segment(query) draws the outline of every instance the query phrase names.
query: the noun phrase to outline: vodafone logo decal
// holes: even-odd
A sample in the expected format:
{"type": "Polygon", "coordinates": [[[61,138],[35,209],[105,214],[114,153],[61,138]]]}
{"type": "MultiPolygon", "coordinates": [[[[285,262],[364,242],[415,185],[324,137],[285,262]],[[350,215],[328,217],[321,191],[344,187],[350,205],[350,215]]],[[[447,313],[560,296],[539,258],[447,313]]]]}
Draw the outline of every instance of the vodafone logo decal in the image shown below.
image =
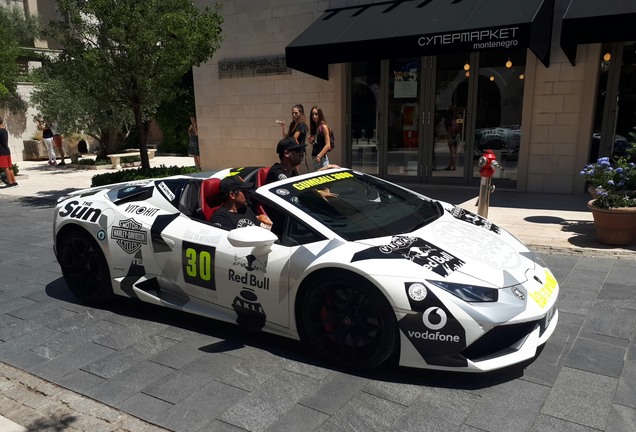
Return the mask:
{"type": "Polygon", "coordinates": [[[432,330],[438,330],[442,328],[446,325],[447,321],[447,315],[444,310],[438,307],[430,307],[424,312],[422,317],[423,323],[426,327],[432,330]]]}

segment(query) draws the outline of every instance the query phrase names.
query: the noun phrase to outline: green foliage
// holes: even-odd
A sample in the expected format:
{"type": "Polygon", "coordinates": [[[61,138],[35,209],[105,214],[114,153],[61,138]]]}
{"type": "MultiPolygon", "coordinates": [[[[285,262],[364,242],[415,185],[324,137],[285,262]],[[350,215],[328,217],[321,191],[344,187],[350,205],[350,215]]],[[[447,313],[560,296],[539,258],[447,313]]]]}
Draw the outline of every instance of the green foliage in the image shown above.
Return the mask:
{"type": "Polygon", "coordinates": [[[129,156],[125,157],[122,157],[120,160],[121,163],[128,164],[138,162],[141,160],[139,156],[129,156]]]}
{"type": "Polygon", "coordinates": [[[17,83],[21,77],[17,62],[19,58],[27,54],[23,46],[33,46],[33,38],[37,36],[38,32],[37,18],[33,16],[25,16],[23,9],[0,5],[0,107],[9,109],[14,112],[26,112],[27,105],[17,92],[17,83]]]}
{"type": "Polygon", "coordinates": [[[56,0],[61,20],[51,22],[49,34],[65,48],[53,67],[56,77],[72,83],[89,95],[102,110],[116,113],[129,112],[138,133],[143,166],[149,167],[146,151],[146,133],[143,123],[153,116],[161,102],[172,100],[175,96],[175,86],[186,72],[210,58],[220,45],[222,18],[219,14],[220,5],[199,9],[189,0],[171,0],[167,8],[165,0],[122,1],[114,0],[56,0]]]}
{"type": "Polygon", "coordinates": [[[586,165],[580,173],[591,186],[595,188],[599,196],[595,202],[596,206],[602,208],[629,207],[636,207],[636,165],[627,158],[623,157],[612,160],[608,157],[603,157],[598,159],[596,163],[586,165]]]}
{"type": "Polygon", "coordinates": [[[190,117],[196,115],[194,93],[191,70],[184,77],[179,87],[176,97],[171,101],[162,103],[158,108],[155,118],[162,132],[162,141],[158,149],[164,153],[170,153],[187,154],[189,138],[187,130],[190,123],[190,117]]]}
{"type": "Polygon", "coordinates": [[[160,178],[177,175],[182,175],[194,173],[199,171],[194,166],[188,167],[183,167],[175,166],[167,167],[163,164],[158,167],[148,168],[141,167],[137,169],[121,170],[116,172],[100,174],[93,176],[91,186],[94,187],[118,183],[123,182],[139,180],[151,178],[160,178]]]}
{"type": "Polygon", "coordinates": [[[19,171],[19,167],[18,167],[17,163],[13,163],[12,166],[12,170],[14,174],[14,175],[18,175],[19,171]]]}
{"type": "Polygon", "coordinates": [[[96,163],[94,159],[88,158],[81,158],[83,159],[79,159],[77,163],[79,165],[87,165],[92,166],[96,165],[96,163]]]}

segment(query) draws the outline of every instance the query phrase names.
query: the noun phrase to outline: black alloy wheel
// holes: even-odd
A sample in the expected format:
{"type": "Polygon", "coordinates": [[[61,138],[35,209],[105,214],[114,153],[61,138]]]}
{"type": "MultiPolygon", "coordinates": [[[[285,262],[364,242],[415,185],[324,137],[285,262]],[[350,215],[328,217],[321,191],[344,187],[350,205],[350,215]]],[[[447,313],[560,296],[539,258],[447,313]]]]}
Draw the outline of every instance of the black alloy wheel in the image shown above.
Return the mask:
{"type": "Polygon", "coordinates": [[[309,289],[302,300],[302,329],[304,338],[318,354],[328,361],[341,367],[368,370],[381,366],[398,348],[399,334],[396,317],[389,303],[377,289],[369,284],[345,275],[343,279],[320,282],[309,289]]]}
{"type": "Polygon", "coordinates": [[[107,302],[113,299],[114,295],[108,265],[102,251],[97,243],[87,232],[73,231],[64,236],[59,243],[58,258],[64,278],[72,293],[85,304],[98,304],[107,302]]]}

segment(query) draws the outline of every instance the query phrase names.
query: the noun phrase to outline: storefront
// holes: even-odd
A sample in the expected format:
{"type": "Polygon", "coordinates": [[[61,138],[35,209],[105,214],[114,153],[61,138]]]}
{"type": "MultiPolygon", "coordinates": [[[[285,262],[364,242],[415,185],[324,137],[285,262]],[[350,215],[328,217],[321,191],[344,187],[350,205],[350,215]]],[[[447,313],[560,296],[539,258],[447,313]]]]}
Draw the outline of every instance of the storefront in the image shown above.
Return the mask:
{"type": "MultiPolygon", "coordinates": [[[[577,172],[591,157],[611,151],[635,124],[634,51],[635,30],[627,24],[610,36],[600,30],[596,40],[585,39],[591,32],[577,32],[575,4],[584,0],[530,0],[511,4],[506,0],[457,1],[445,0],[415,0],[370,2],[359,6],[356,1],[298,1],[296,6],[275,8],[237,1],[224,1],[226,42],[213,60],[195,71],[195,94],[200,127],[203,166],[213,168],[228,165],[269,164],[275,160],[273,149],[280,133],[273,120],[287,120],[293,103],[322,107],[336,132],[338,147],[330,156],[333,161],[403,183],[473,185],[478,183],[477,157],[486,149],[493,149],[504,169],[496,178],[498,187],[540,192],[578,193],[584,188],[577,172]],[[268,58],[285,58],[287,68],[244,68],[228,77],[227,66],[239,62],[258,64],[268,58]],[[620,110],[613,104],[620,93],[620,110]],[[609,51],[611,60],[601,59],[609,51]]],[[[604,2],[604,16],[614,3],[636,10],[628,1],[604,2]]],[[[586,17],[598,18],[600,14],[583,7],[586,17]]],[[[621,7],[615,17],[627,12],[621,7]]]]}
{"type": "Polygon", "coordinates": [[[572,0],[563,18],[560,45],[573,66],[577,64],[577,46],[584,44],[601,43],[601,57],[598,62],[598,83],[596,87],[596,104],[594,114],[593,132],[590,150],[590,162],[601,156],[606,156],[614,154],[622,155],[630,142],[636,141],[636,118],[636,31],[634,24],[636,17],[636,3],[632,0],[616,0],[612,2],[590,2],[583,0],[572,0]]]}

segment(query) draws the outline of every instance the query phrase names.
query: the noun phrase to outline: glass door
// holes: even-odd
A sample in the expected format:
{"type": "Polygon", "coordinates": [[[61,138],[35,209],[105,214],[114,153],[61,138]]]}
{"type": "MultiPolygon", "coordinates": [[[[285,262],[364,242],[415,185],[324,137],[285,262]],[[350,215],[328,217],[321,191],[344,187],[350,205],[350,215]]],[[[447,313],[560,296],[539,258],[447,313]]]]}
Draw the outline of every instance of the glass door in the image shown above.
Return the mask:
{"type": "Polygon", "coordinates": [[[435,69],[435,81],[434,86],[435,94],[434,109],[433,142],[429,147],[431,172],[430,176],[434,178],[465,178],[465,166],[471,162],[466,157],[466,143],[468,136],[467,109],[469,105],[469,92],[470,64],[466,55],[446,55],[437,57],[435,69]]]}
{"type": "Polygon", "coordinates": [[[419,152],[420,116],[421,116],[419,98],[421,81],[421,59],[417,58],[389,60],[387,123],[386,171],[387,176],[414,177],[420,175],[419,152]]]}
{"type": "Polygon", "coordinates": [[[377,62],[363,62],[351,64],[351,90],[350,94],[351,100],[350,104],[351,110],[351,154],[352,168],[364,172],[375,175],[379,175],[379,133],[380,82],[381,70],[381,63],[377,62]]]}
{"type": "Polygon", "coordinates": [[[636,139],[636,41],[603,44],[599,65],[600,69],[599,82],[597,88],[597,104],[594,128],[591,140],[590,162],[596,161],[597,157],[604,156],[621,157],[628,156],[627,150],[636,139]]]}
{"type": "Polygon", "coordinates": [[[487,149],[492,150],[503,170],[496,170],[494,177],[500,180],[507,180],[516,181],[522,130],[521,126],[525,77],[526,55],[525,50],[512,50],[504,52],[496,51],[479,53],[479,69],[476,75],[477,94],[475,114],[474,145],[474,155],[472,167],[472,178],[479,178],[478,158],[487,149]]]}

